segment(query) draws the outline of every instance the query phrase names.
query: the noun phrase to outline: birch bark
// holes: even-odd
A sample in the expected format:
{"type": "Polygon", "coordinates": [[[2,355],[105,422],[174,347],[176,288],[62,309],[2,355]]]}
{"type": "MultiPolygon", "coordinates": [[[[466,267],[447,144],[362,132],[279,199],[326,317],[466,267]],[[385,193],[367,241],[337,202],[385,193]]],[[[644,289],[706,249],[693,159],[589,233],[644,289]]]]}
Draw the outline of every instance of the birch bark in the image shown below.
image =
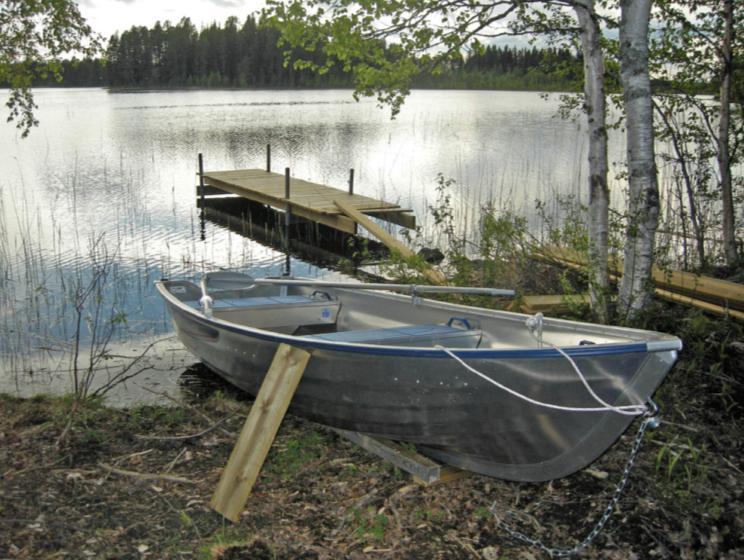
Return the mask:
{"type": "Polygon", "coordinates": [[[589,170],[588,176],[589,186],[589,240],[590,292],[592,308],[597,318],[602,322],[608,322],[607,296],[609,283],[608,272],[609,189],[607,179],[608,170],[606,116],[606,103],[604,81],[604,58],[600,42],[601,32],[596,15],[594,0],[575,0],[574,9],[581,29],[580,36],[583,55],[584,77],[584,108],[587,119],[589,142],[588,156],[589,170]]]}
{"type": "Polygon", "coordinates": [[[655,237],[658,222],[659,200],[654,144],[652,103],[648,63],[649,48],[648,41],[651,0],[620,0],[621,18],[619,34],[620,41],[621,81],[626,112],[627,134],[628,197],[627,202],[628,218],[623,275],[620,286],[618,311],[627,320],[633,319],[649,303],[651,296],[651,271],[654,259],[655,237]]]}

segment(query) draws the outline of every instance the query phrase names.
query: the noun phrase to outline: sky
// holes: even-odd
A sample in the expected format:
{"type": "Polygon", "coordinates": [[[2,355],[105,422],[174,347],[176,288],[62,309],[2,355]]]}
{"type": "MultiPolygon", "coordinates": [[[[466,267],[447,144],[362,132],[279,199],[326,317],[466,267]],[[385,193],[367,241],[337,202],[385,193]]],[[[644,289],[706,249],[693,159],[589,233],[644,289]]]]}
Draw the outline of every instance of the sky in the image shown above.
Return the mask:
{"type": "Polygon", "coordinates": [[[134,25],[151,27],[155,22],[169,20],[174,23],[187,15],[197,28],[213,22],[223,23],[230,16],[237,16],[241,23],[247,15],[262,8],[265,0],[76,0],[81,12],[93,29],[107,39],[114,33],[124,31],[134,25]]]}
{"type": "MultiPolygon", "coordinates": [[[[157,21],[163,22],[167,20],[174,24],[184,17],[189,17],[197,29],[215,22],[222,24],[231,16],[236,16],[241,24],[248,15],[265,7],[265,0],[74,0],[78,5],[81,13],[94,30],[107,41],[113,33],[125,31],[135,25],[151,28],[157,21]]],[[[489,41],[490,43],[524,47],[528,46],[526,37],[517,38],[501,38],[489,41]]]]}

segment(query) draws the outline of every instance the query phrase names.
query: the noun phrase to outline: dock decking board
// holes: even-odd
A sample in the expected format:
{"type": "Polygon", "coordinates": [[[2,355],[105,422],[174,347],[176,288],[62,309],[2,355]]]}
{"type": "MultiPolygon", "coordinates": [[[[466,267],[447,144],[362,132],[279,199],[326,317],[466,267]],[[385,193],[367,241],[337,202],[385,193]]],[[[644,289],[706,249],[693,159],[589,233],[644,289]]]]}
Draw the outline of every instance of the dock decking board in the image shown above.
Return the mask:
{"type": "Polygon", "coordinates": [[[327,225],[348,233],[355,233],[355,222],[343,214],[333,202],[337,199],[341,199],[360,212],[370,212],[383,219],[409,227],[415,227],[415,217],[406,214],[409,210],[392,203],[358,194],[351,195],[339,189],[291,177],[289,200],[285,199],[285,178],[283,174],[268,172],[261,169],[247,169],[245,170],[217,171],[205,172],[203,176],[205,183],[210,186],[252,200],[278,208],[284,208],[288,201],[293,214],[327,225]]]}

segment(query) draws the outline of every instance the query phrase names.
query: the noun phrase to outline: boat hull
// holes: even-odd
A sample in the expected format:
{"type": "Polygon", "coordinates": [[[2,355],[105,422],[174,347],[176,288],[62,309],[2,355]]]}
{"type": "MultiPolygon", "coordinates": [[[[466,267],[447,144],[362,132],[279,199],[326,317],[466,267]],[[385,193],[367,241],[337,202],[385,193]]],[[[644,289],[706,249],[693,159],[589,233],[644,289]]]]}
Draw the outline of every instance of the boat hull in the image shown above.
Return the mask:
{"type": "MultiPolygon", "coordinates": [[[[186,348],[227,381],[255,396],[280,342],[307,348],[313,354],[291,404],[291,412],[333,427],[414,443],[422,452],[451,465],[498,478],[521,481],[542,481],[563,477],[585,467],[607,450],[628,427],[633,418],[612,412],[578,413],[547,409],[526,402],[503,391],[470,372],[445,352],[356,345],[329,344],[306,337],[295,337],[233,325],[207,317],[166,297],[176,332],[186,348]]],[[[536,400],[574,407],[596,406],[565,357],[547,348],[540,351],[517,351],[455,352],[471,366],[499,383],[536,400]]],[[[650,352],[645,344],[630,344],[609,350],[589,348],[573,352],[572,357],[598,395],[617,406],[647,401],[677,359],[674,348],[650,352]]]]}

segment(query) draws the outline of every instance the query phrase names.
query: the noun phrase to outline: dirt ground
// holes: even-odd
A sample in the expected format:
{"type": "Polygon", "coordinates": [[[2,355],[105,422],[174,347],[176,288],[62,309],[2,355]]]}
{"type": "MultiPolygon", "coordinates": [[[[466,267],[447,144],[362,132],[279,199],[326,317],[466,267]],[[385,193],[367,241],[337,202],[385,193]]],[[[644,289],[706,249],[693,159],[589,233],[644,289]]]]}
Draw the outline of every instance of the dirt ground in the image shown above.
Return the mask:
{"type": "MultiPolygon", "coordinates": [[[[78,409],[65,440],[58,441],[67,423],[71,402],[58,399],[0,397],[0,558],[89,558],[316,559],[357,558],[528,559],[548,557],[543,551],[512,541],[489,510],[494,504],[499,515],[516,528],[555,547],[571,547],[582,539],[608,503],[622,472],[638,424],[589,469],[550,483],[536,484],[506,482],[475,475],[447,483],[421,487],[407,475],[323,427],[288,414],[240,522],[233,525],[208,508],[209,499],[252,402],[222,386],[208,395],[198,395],[179,405],[116,410],[94,404],[78,409]]],[[[662,427],[647,434],[627,488],[607,526],[581,557],[611,559],[642,558],[744,558],[744,483],[741,420],[741,385],[724,384],[720,376],[704,376],[682,363],[670,375],[657,395],[664,412],[662,427]]]]}

